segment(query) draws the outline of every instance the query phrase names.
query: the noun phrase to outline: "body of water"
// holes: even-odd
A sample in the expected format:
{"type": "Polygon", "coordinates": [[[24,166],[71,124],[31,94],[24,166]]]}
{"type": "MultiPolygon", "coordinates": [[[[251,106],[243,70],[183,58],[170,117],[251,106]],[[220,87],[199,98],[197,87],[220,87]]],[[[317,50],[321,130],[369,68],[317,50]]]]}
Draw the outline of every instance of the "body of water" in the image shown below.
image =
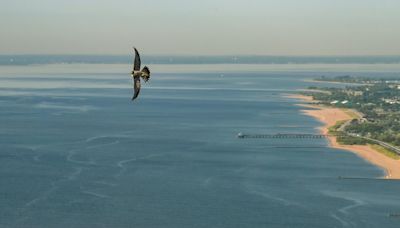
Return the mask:
{"type": "Polygon", "coordinates": [[[370,64],[363,70],[354,65],[347,69],[330,66],[335,69],[307,66],[297,70],[296,65],[274,67],[261,65],[203,65],[199,66],[159,65],[150,66],[153,73],[150,81],[144,84],[138,100],[131,102],[132,90],[129,65],[79,65],[0,66],[0,227],[247,227],[400,227],[400,218],[388,216],[400,213],[400,181],[365,179],[339,179],[338,176],[375,178],[383,176],[383,171],[349,152],[328,148],[326,139],[237,139],[237,133],[316,133],[320,123],[310,117],[301,114],[295,100],[281,96],[312,85],[325,85],[303,81],[323,75],[340,75],[351,74],[371,76],[397,76],[396,71],[372,72],[370,64]]]}

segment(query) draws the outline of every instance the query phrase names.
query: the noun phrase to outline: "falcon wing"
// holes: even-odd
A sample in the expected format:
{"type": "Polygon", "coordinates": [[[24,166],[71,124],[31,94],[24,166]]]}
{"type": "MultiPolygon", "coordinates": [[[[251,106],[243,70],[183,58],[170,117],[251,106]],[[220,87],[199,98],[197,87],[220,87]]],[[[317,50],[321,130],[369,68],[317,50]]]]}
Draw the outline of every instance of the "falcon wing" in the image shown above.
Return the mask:
{"type": "Polygon", "coordinates": [[[138,71],[140,70],[141,62],[139,53],[135,47],[134,49],[135,53],[134,64],[134,71],[138,71]]]}
{"type": "Polygon", "coordinates": [[[133,94],[132,100],[136,99],[138,97],[140,90],[141,86],[140,77],[135,77],[133,80],[134,96],[133,94]]]}

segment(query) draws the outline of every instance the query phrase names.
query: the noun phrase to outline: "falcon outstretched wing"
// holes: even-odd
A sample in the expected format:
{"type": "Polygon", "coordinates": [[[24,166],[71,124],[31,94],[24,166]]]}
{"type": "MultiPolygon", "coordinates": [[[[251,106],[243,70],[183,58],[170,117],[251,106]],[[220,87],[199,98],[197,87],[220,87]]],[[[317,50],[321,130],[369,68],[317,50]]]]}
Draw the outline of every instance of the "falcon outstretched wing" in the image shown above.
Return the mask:
{"type": "Polygon", "coordinates": [[[135,53],[134,64],[134,68],[133,66],[134,71],[138,71],[140,70],[141,62],[140,56],[138,51],[135,47],[134,49],[135,53]]]}
{"type": "Polygon", "coordinates": [[[140,77],[134,77],[133,80],[133,84],[134,94],[132,98],[132,100],[136,99],[138,97],[140,90],[141,86],[140,77]]]}

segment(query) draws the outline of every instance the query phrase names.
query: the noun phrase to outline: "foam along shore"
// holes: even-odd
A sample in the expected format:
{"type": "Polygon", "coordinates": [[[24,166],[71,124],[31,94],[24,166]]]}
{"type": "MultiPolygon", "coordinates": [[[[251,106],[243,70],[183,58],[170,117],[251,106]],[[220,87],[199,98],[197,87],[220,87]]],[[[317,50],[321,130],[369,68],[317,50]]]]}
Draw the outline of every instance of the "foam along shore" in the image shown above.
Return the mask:
{"type": "MultiPolygon", "coordinates": [[[[350,151],[356,154],[360,157],[373,164],[385,170],[386,174],[384,178],[391,179],[400,179],[400,160],[396,160],[385,155],[379,152],[368,145],[345,145],[339,144],[334,136],[328,136],[330,147],[350,151]]],[[[347,120],[352,119],[349,113],[342,109],[338,108],[321,106],[316,104],[311,104],[316,101],[314,101],[311,96],[297,95],[286,95],[286,97],[300,100],[303,102],[307,102],[307,104],[298,104],[303,107],[313,108],[301,110],[304,114],[315,118],[324,124],[319,129],[322,134],[328,134],[329,128],[334,125],[339,121],[347,120]]]]}

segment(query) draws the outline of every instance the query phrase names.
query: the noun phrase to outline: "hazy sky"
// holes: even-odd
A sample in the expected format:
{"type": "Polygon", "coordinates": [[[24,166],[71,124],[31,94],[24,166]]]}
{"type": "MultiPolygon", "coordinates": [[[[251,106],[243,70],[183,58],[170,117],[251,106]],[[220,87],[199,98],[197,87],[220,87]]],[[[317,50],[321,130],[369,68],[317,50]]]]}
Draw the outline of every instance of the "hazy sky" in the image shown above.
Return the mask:
{"type": "Polygon", "coordinates": [[[134,45],[147,54],[227,55],[238,54],[277,55],[400,55],[400,0],[112,0],[0,0],[0,54],[128,54],[134,45]]]}

